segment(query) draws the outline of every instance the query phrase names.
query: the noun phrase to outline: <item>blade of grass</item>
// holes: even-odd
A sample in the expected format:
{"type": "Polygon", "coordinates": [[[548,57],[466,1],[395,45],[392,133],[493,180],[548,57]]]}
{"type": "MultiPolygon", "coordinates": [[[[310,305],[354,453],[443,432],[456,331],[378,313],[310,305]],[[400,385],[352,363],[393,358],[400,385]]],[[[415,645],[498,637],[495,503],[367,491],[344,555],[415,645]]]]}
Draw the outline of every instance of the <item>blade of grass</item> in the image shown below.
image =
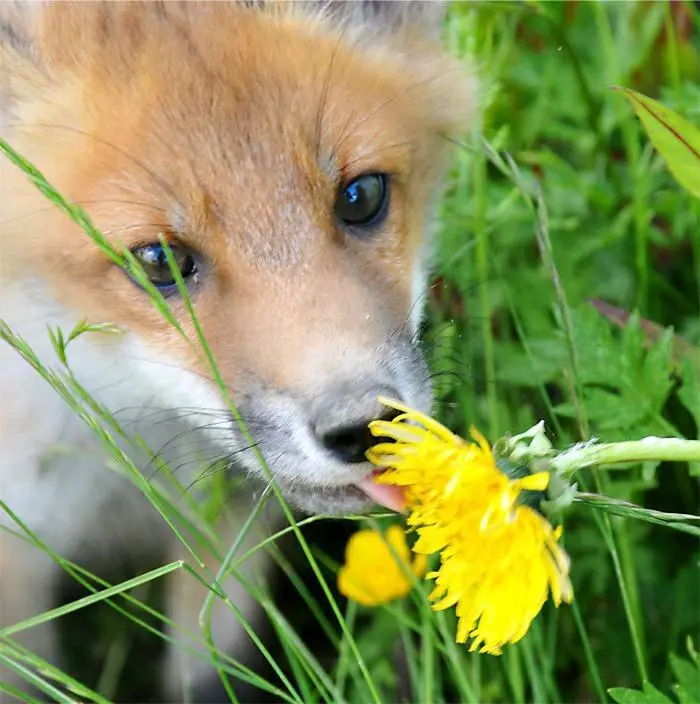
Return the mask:
{"type": "MultiPolygon", "coordinates": [[[[268,596],[267,598],[261,598],[260,602],[274,623],[286,647],[290,648],[308,676],[312,681],[318,694],[327,702],[336,702],[340,704],[345,701],[336,687],[333,681],[281,612],[268,596]]],[[[303,701],[310,701],[307,696],[303,701]]]]}
{"type": "MultiPolygon", "coordinates": [[[[344,696],[345,683],[350,667],[350,649],[345,638],[342,638],[339,645],[338,652],[338,658],[336,666],[336,681],[335,686],[341,696],[344,696]]],[[[354,601],[348,600],[345,618],[348,627],[348,631],[353,632],[355,625],[355,619],[357,612],[357,606],[354,601]]]]}
{"type": "Polygon", "coordinates": [[[435,676],[436,663],[435,652],[433,646],[433,630],[429,611],[423,610],[421,614],[422,631],[420,642],[420,674],[423,686],[421,690],[420,701],[425,702],[432,702],[436,701],[435,676]]]}
{"type": "Polygon", "coordinates": [[[403,650],[408,669],[410,682],[410,691],[409,702],[417,697],[417,693],[421,691],[421,676],[419,666],[419,657],[413,639],[413,634],[400,619],[399,624],[399,631],[403,650]]]}
{"type": "MultiPolygon", "coordinates": [[[[648,170],[648,163],[643,163],[641,149],[636,125],[629,116],[616,107],[617,116],[621,127],[626,154],[632,178],[633,213],[637,282],[635,290],[637,295],[636,306],[645,317],[648,313],[649,289],[649,265],[647,236],[649,211],[646,201],[648,193],[647,179],[645,174],[648,170]]],[[[606,59],[609,84],[627,83],[627,76],[622,76],[618,63],[613,32],[605,3],[594,3],[594,9],[599,35],[602,39],[603,49],[606,59]]]]}
{"type": "Polygon", "coordinates": [[[204,352],[214,379],[245,439],[254,445],[253,451],[275,494],[301,548],[341,628],[348,638],[349,643],[374,703],[380,704],[378,692],[365,662],[356,643],[347,630],[342,614],[332,593],[303,535],[299,529],[295,518],[289,506],[280,491],[262,453],[253,439],[244,420],[240,415],[231,398],[230,392],[221,375],[210,347],[205,337],[190,298],[189,292],[180,272],[168,243],[161,237],[161,242],[173,276],[196,331],[197,338],[204,352]]]}
{"type": "Polygon", "coordinates": [[[242,612],[223,589],[221,585],[226,576],[231,570],[231,565],[236,553],[246,536],[250,528],[262,509],[270,493],[267,488],[247,518],[236,539],[230,547],[224,559],[208,592],[199,615],[199,623],[222,683],[232,701],[236,698],[230,684],[219,666],[219,655],[213,639],[212,630],[212,617],[215,598],[220,598],[234,615],[263,656],[273,669],[294,700],[301,701],[297,692],[292,684],[283,672],[262,641],[245,618],[242,612]]]}
{"type": "Polygon", "coordinates": [[[100,591],[43,613],[39,615],[0,629],[0,638],[5,638],[27,629],[81,609],[164,576],[183,567],[183,561],[175,561],[109,588],[100,591]]]}
{"type": "MultiPolygon", "coordinates": [[[[578,353],[574,339],[573,328],[568,301],[555,262],[550,239],[546,205],[539,189],[536,196],[537,209],[536,235],[541,256],[545,265],[550,271],[557,297],[561,319],[570,354],[573,391],[573,399],[583,438],[587,439],[590,435],[587,418],[580,400],[582,396],[578,353]]],[[[628,549],[623,550],[623,554],[628,558],[623,567],[621,556],[609,516],[604,516],[599,525],[603,527],[603,537],[610,553],[620,589],[637,663],[642,681],[649,679],[646,664],[641,614],[639,603],[635,566],[628,549]]],[[[602,480],[598,472],[594,470],[593,477],[600,488],[602,480]]],[[[627,534],[622,526],[623,541],[627,534]]]]}
{"type": "MultiPolygon", "coordinates": [[[[555,660],[552,656],[552,650],[546,646],[543,631],[543,620],[541,619],[534,623],[530,631],[533,642],[533,651],[536,656],[536,661],[539,671],[543,673],[543,677],[549,694],[549,699],[553,702],[559,702],[563,701],[562,696],[557,685],[554,668],[555,666],[555,660]]],[[[551,609],[546,624],[553,626],[552,630],[556,632],[556,625],[559,612],[557,608],[553,614],[551,609]]]]}
{"type": "Polygon", "coordinates": [[[571,605],[572,612],[578,633],[582,643],[590,678],[600,704],[606,704],[609,700],[601,675],[580,610],[577,602],[575,599],[571,605]]]}
{"type": "MultiPolygon", "coordinates": [[[[44,552],[74,579],[92,593],[96,593],[98,589],[96,585],[109,589],[112,585],[81,567],[57,555],[32,532],[9,508],[0,501],[0,506],[24,532],[24,535],[9,530],[16,538],[32,544],[44,552]]],[[[224,671],[285,701],[289,701],[286,694],[225,653],[218,653],[219,657],[225,661],[224,671]]],[[[119,598],[152,616],[155,620],[175,629],[187,637],[197,646],[203,647],[206,643],[148,605],[140,601],[127,592],[118,595],[119,598]]],[[[169,636],[120,606],[110,597],[104,601],[125,617],[159,638],[172,645],[176,645],[175,641],[169,636]]],[[[180,643],[176,644],[190,655],[202,658],[202,653],[195,647],[180,643]]],[[[193,577],[201,581],[201,577],[193,572],[193,577]]],[[[189,566],[185,564],[184,569],[189,571],[189,566]]],[[[205,587],[210,586],[204,582],[205,587]]]]}
{"type": "Polygon", "coordinates": [[[513,701],[518,702],[525,702],[525,683],[523,674],[521,650],[516,647],[510,648],[503,654],[503,665],[505,676],[512,693],[513,701]]]}
{"type": "Polygon", "coordinates": [[[529,680],[531,687],[531,696],[532,700],[541,704],[547,704],[550,700],[547,694],[547,688],[543,678],[541,669],[539,668],[534,655],[531,637],[529,634],[518,643],[519,649],[523,656],[525,667],[528,673],[529,680]]]}
{"type": "Polygon", "coordinates": [[[84,698],[97,704],[108,704],[107,700],[102,697],[33,653],[20,646],[11,639],[0,639],[0,662],[19,674],[28,682],[43,693],[52,695],[55,702],[74,704],[75,700],[68,695],[56,688],[52,682],[60,684],[70,691],[75,693],[84,698]],[[38,672],[32,671],[31,666],[38,672]]]}

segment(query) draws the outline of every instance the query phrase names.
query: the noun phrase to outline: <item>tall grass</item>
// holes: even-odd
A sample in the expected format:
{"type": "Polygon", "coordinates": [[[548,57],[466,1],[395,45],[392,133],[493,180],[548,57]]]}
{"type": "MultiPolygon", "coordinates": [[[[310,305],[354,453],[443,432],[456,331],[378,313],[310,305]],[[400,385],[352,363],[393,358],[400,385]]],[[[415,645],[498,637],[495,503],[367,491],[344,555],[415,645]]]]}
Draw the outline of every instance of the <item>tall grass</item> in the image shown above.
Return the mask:
{"type": "MultiPolygon", "coordinates": [[[[450,186],[441,210],[438,278],[430,293],[423,347],[435,373],[438,416],[460,434],[473,422],[492,438],[530,426],[543,417],[559,447],[595,435],[605,440],[634,439],[651,433],[693,438],[700,434],[700,411],[693,417],[677,379],[682,359],[665,366],[646,325],[620,332],[589,304],[600,300],[625,311],[637,309],[646,320],[675,328],[676,350],[700,348],[700,249],[698,209],[675,185],[649,147],[629,106],[608,89],[614,83],[639,88],[700,122],[700,14],[688,3],[536,3],[484,2],[455,5],[444,36],[451,51],[475,56],[483,74],[484,97],[478,130],[456,148],[450,186]]],[[[137,587],[157,595],[159,579],[178,569],[210,589],[202,607],[200,632],[181,633],[180,646],[211,662],[230,701],[244,682],[277,701],[417,701],[514,702],[609,701],[608,688],[652,682],[665,692],[682,679],[671,654],[685,655],[700,634],[698,548],[695,537],[581,508],[573,512],[565,527],[577,599],[572,607],[546,608],[526,637],[499,657],[474,655],[454,642],[454,614],[431,611],[421,585],[407,599],[371,611],[345,601],[333,587],[345,540],[357,521],[384,528],[393,517],[297,520],[271,482],[233,546],[221,545],[213,529],[213,511],[193,502],[173,502],[172,495],[146,477],[120,447],[130,437],[115,418],[82,388],[70,368],[70,343],[81,334],[108,334],[108,329],[80,326],[73,331],[52,331],[56,359],[40,360],[7,326],[0,326],[0,337],[19,351],[96,434],[109,454],[175,532],[187,558],[112,585],[54,553],[7,508],[18,536],[46,551],[84,591],[61,607],[0,631],[0,663],[21,673],[53,701],[143,699],[152,687],[142,661],[154,659],[171,636],[158,601],[143,599],[137,587]],[[256,633],[221,587],[225,574],[239,569],[255,550],[266,550],[280,568],[277,587],[242,580],[270,620],[269,633],[256,633]],[[214,602],[222,601],[247,628],[266,665],[255,670],[215,649],[210,618],[214,602]],[[75,679],[40,660],[14,640],[21,631],[55,618],[66,622],[75,679]],[[258,545],[243,548],[246,531],[268,500],[282,503],[289,526],[258,545]],[[98,641],[110,644],[101,663],[85,657],[83,633],[101,623],[98,641]],[[207,571],[206,554],[216,555],[220,569],[207,571]]],[[[697,514],[700,490],[686,463],[634,466],[615,473],[584,472],[580,484],[615,498],[679,513],[697,514]]],[[[130,253],[113,250],[82,210],[66,202],[6,144],[2,150],[111,257],[140,281],[161,313],[187,336],[130,253]]],[[[224,396],[228,392],[199,327],[184,283],[177,281],[194,325],[193,348],[203,355],[224,396]]],[[[224,505],[229,488],[219,474],[209,481],[213,506],[224,505]]],[[[158,469],[184,497],[175,472],[159,464],[158,469]]]]}

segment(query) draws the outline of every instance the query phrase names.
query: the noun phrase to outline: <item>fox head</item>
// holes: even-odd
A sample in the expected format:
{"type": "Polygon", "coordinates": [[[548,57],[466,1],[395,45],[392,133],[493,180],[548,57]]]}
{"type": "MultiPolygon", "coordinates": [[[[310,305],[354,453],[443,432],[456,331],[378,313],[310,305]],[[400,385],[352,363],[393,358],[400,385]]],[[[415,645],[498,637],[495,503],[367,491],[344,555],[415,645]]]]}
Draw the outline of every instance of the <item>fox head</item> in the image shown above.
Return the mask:
{"type": "MultiPolygon", "coordinates": [[[[368,421],[383,414],[376,397],[383,394],[427,411],[431,401],[429,376],[416,343],[429,258],[431,218],[445,164],[446,135],[466,128],[472,103],[472,80],[438,48],[443,9],[435,3],[357,2],[342,3],[11,3],[0,9],[0,133],[69,200],[81,205],[110,242],[128,247],[165,297],[186,334],[195,339],[192,323],[174,282],[159,238],[167,239],[222,378],[280,488],[292,502],[309,511],[362,510],[370,501],[356,486],[372,472],[365,458],[368,421]]],[[[214,453],[253,475],[263,476],[203,358],[157,311],[146,294],[71,221],[37,194],[15,166],[0,166],[0,196],[5,220],[0,226],[0,274],[4,286],[65,327],[80,320],[114,323],[119,335],[85,335],[70,348],[69,362],[83,385],[116,412],[125,407],[157,408],[206,440],[214,453]]]]}

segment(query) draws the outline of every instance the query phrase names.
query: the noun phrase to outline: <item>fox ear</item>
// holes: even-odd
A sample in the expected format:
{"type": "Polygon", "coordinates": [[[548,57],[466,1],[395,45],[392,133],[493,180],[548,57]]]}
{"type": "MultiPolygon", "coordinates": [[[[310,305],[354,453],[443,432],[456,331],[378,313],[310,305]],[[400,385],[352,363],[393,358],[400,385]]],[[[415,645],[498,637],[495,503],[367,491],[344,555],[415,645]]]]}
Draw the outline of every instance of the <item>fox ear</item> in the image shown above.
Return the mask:
{"type": "Polygon", "coordinates": [[[19,53],[26,54],[31,53],[33,43],[32,36],[35,29],[36,17],[43,2],[32,2],[10,1],[8,2],[0,2],[0,50],[5,51],[12,50],[19,53]]]}
{"type": "Polygon", "coordinates": [[[325,12],[333,19],[356,26],[361,26],[371,33],[392,34],[420,34],[430,39],[438,41],[447,10],[447,2],[440,0],[328,0],[324,5],[325,12]]]}
{"type": "Polygon", "coordinates": [[[14,119],[13,111],[26,78],[36,70],[35,65],[36,61],[34,39],[36,28],[36,7],[40,3],[24,2],[0,2],[0,126],[14,119]]]}

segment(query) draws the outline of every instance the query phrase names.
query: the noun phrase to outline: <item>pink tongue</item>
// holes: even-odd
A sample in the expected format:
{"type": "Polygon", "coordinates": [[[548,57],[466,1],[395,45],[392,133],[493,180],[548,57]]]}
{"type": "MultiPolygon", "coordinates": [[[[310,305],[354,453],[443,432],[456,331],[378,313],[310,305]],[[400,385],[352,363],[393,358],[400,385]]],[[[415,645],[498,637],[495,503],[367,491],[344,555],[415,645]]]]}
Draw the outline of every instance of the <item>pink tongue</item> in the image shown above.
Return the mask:
{"type": "Polygon", "coordinates": [[[397,512],[401,512],[405,509],[406,501],[405,496],[403,491],[400,487],[378,484],[373,481],[373,475],[370,475],[357,482],[357,486],[371,499],[376,503],[384,506],[397,512]]]}

